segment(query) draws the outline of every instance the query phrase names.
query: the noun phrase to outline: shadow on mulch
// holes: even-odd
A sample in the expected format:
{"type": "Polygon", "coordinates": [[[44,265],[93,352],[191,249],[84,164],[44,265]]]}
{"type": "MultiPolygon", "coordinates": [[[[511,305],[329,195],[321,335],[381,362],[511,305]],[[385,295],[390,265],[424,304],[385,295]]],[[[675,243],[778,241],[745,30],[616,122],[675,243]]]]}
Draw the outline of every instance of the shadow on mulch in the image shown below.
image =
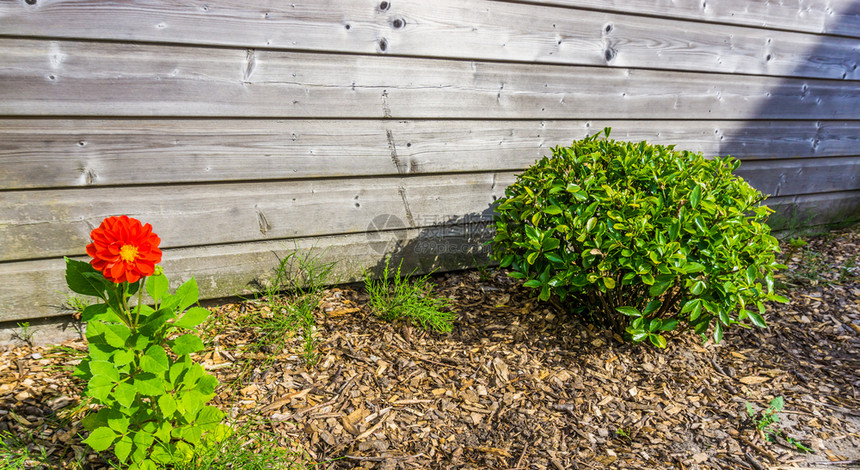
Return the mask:
{"type": "MultiPolygon", "coordinates": [[[[593,468],[680,469],[752,469],[791,466],[838,468],[857,463],[860,458],[860,282],[850,259],[860,259],[860,234],[850,230],[814,240],[789,263],[793,269],[782,276],[791,304],[770,306],[768,330],[730,330],[719,346],[688,334],[672,338],[666,351],[623,343],[535,299],[504,273],[493,268],[435,275],[436,293],[451,298],[459,318],[451,335],[430,334],[404,323],[382,323],[371,314],[365,293],[349,287],[328,289],[316,315],[319,363],[307,368],[297,350],[301,339],[292,337],[284,350],[267,354],[254,347],[255,331],[236,319],[246,315],[268,315],[265,304],[249,302],[217,306],[211,346],[200,359],[223,383],[214,402],[241,421],[262,416],[268,420],[264,427],[280,437],[279,446],[300,446],[321,468],[556,469],[593,468]],[[747,415],[747,401],[758,411],[779,395],[786,401],[776,429],[816,451],[805,455],[785,439],[768,442],[747,415]],[[809,253],[814,253],[821,268],[808,275],[809,253]]],[[[16,433],[29,430],[38,436],[36,443],[55,453],[81,445],[69,426],[57,429],[49,420],[39,421],[36,409],[50,409],[50,399],[63,395],[76,399],[74,387],[63,374],[45,370],[63,356],[34,358],[40,351],[17,347],[0,353],[0,411],[0,428],[16,433]]]]}

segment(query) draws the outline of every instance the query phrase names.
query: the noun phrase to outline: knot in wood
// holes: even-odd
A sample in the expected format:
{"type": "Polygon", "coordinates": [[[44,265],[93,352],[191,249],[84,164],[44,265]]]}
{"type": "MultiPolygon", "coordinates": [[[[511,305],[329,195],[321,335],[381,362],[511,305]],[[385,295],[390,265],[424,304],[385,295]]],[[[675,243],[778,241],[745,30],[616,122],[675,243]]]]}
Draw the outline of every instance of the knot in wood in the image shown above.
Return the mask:
{"type": "Polygon", "coordinates": [[[604,55],[606,62],[610,62],[616,57],[617,53],[614,49],[608,47],[605,51],[604,55]]]}

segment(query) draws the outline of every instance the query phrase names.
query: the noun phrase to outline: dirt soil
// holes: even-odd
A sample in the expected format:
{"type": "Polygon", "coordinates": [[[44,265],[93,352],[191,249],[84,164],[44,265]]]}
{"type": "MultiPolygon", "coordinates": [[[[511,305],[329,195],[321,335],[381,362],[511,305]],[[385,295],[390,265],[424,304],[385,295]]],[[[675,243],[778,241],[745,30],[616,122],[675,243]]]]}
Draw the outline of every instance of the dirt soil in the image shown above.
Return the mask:
{"type": "MultiPolygon", "coordinates": [[[[860,270],[860,231],[856,228],[813,239],[795,253],[780,278],[789,305],[769,305],[767,330],[730,329],[719,346],[688,333],[670,338],[667,350],[625,343],[567,316],[551,304],[539,302],[503,272],[492,269],[445,274],[434,277],[438,293],[451,298],[459,315],[452,334],[430,334],[407,324],[381,322],[374,317],[360,288],[339,287],[327,290],[316,315],[319,363],[308,368],[296,352],[300,339],[294,338],[282,352],[253,348],[257,332],[237,320],[248,314],[267,314],[263,305],[251,301],[216,306],[208,350],[198,358],[222,383],[214,402],[240,422],[255,416],[267,419],[259,424],[280,437],[278,444],[303,448],[309,462],[324,462],[320,468],[437,469],[576,469],[599,468],[671,469],[858,468],[860,459],[860,270]],[[773,429],[781,431],[770,443],[747,413],[747,402],[759,413],[780,395],[785,404],[773,429]],[[803,453],[789,439],[815,452],[803,453]]],[[[93,469],[104,465],[81,444],[80,414],[67,412],[78,402],[81,385],[68,377],[75,354],[55,348],[32,348],[22,345],[0,351],[0,430],[28,437],[32,450],[44,449],[59,467],[78,458],[90,462],[93,469]]],[[[86,350],[81,341],[63,345],[72,350],[86,350]]]]}

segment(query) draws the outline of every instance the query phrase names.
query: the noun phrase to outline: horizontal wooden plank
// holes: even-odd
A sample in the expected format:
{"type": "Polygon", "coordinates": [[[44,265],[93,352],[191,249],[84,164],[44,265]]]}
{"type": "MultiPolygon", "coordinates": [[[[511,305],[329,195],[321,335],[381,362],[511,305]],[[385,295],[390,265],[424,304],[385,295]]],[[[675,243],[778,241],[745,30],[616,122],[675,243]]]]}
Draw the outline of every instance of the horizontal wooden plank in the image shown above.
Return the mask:
{"type": "Polygon", "coordinates": [[[78,38],[237,46],[245,48],[279,48],[302,50],[549,63],[839,79],[859,79],[860,41],[854,38],[819,36],[789,32],[583,10],[480,0],[401,0],[383,5],[377,0],[262,2],[251,5],[235,0],[202,5],[190,4],[181,7],[164,0],[114,2],[74,1],[24,3],[0,2],[0,19],[4,24],[3,33],[18,36],[78,38]]]}
{"type": "MultiPolygon", "coordinates": [[[[336,263],[330,282],[337,283],[361,280],[363,270],[379,275],[384,256],[392,254],[395,264],[402,260],[405,271],[423,273],[467,268],[485,260],[489,248],[482,245],[490,234],[481,226],[476,230],[474,225],[455,225],[446,231],[413,229],[386,231],[370,237],[365,233],[323,237],[165,250],[162,264],[173,289],[193,276],[197,282],[203,299],[250,294],[269,279],[279,259],[292,251],[303,257],[309,256],[319,263],[336,263]]],[[[63,259],[47,259],[35,261],[0,263],[0,322],[62,315],[66,313],[62,307],[66,296],[63,259]]]]}
{"type": "Polygon", "coordinates": [[[210,185],[185,185],[29,191],[0,193],[0,260],[6,261],[83,254],[91,232],[105,217],[124,214],[152,224],[164,248],[206,245],[363,232],[383,220],[389,229],[429,226],[459,215],[475,213],[491,217],[490,205],[514,178],[512,172],[451,175],[318,180],[210,185]]]}
{"type": "Polygon", "coordinates": [[[852,157],[807,159],[771,160],[754,161],[742,163],[737,173],[755,187],[766,194],[778,196],[806,194],[853,190],[860,190],[860,157],[852,157]]]}
{"type": "Polygon", "coordinates": [[[721,0],[710,2],[698,0],[517,0],[521,3],[545,6],[559,6],[575,8],[584,8],[659,17],[728,24],[813,33],[860,37],[860,5],[854,0],[796,0],[773,2],[766,2],[739,0],[721,0]]]}
{"type": "MultiPolygon", "coordinates": [[[[193,276],[198,281],[203,299],[245,294],[253,291],[254,284],[267,278],[280,258],[292,250],[304,255],[313,248],[320,262],[336,262],[336,283],[359,280],[363,268],[378,269],[385,254],[393,253],[396,259],[406,259],[405,265],[426,272],[433,269],[445,270],[469,266],[487,253],[481,242],[490,235],[477,224],[453,225],[447,231],[410,229],[385,231],[369,236],[365,233],[287,240],[276,240],[205,247],[195,247],[165,250],[163,265],[174,287],[193,276]]],[[[43,260],[0,263],[0,321],[22,320],[65,314],[61,306],[64,300],[63,259],[43,260]],[[57,289],[43,289],[47,285],[57,289]]],[[[772,198],[767,204],[781,211],[770,219],[772,226],[785,230],[798,227],[797,217],[779,219],[780,214],[815,214],[804,219],[807,223],[824,223],[836,217],[843,221],[860,219],[860,191],[808,196],[772,198]]]]}
{"type": "Polygon", "coordinates": [[[805,195],[776,197],[768,199],[764,204],[777,211],[769,217],[768,223],[774,230],[791,231],[809,230],[810,227],[834,223],[843,224],[851,223],[860,220],[860,191],[845,191],[839,192],[805,195]]]}
{"type": "MultiPolygon", "coordinates": [[[[0,190],[166,183],[194,183],[332,177],[522,170],[554,148],[611,126],[613,139],[651,142],[712,155],[731,155],[745,160],[852,155],[860,146],[860,122],[742,121],[405,121],[383,120],[112,120],[0,119],[0,190]]],[[[762,163],[758,166],[766,175],[769,164],[762,163]]],[[[782,188],[795,190],[795,183],[782,188]]]]}
{"type": "Polygon", "coordinates": [[[249,51],[141,45],[0,39],[0,116],[80,116],[340,118],[601,119],[860,119],[860,89],[834,80],[794,80],[749,76],[718,79],[715,75],[606,68],[455,61],[367,56],[339,56],[271,51],[249,51]]]}

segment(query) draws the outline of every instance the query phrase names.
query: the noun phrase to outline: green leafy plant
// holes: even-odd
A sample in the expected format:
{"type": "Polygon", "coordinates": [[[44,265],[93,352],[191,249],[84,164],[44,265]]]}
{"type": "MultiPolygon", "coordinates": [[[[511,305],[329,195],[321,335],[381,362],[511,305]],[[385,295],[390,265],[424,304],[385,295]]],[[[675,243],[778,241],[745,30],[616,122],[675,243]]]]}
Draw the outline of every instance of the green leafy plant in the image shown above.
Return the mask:
{"type": "Polygon", "coordinates": [[[147,223],[145,228],[138,221],[123,216],[106,219],[91,235],[94,241],[86,250],[94,259],[92,264],[66,258],[66,281],[74,293],[99,299],[82,310],[82,320],[87,322],[86,336],[90,352],[75,370],[74,375],[88,382],[83,396],[89,397],[99,410],[83,419],[83,426],[91,432],[84,442],[99,453],[112,448],[119,462],[131,469],[149,470],[191,459],[197,446],[210,441],[217,441],[230,433],[229,427],[220,424],[225,414],[215,407],[204,405],[214,396],[217,380],[191,359],[191,355],[204,349],[204,344],[194,331],[209,315],[209,310],[193,306],[198,301],[198,287],[193,278],[181,285],[174,294],[168,294],[168,280],[153,263],[160,261],[161,253],[157,248],[158,240],[147,223]],[[143,302],[144,289],[155,304],[151,307],[143,302]]]}
{"type": "Polygon", "coordinates": [[[82,312],[89,304],[82,298],[76,295],[65,295],[66,298],[65,303],[65,308],[72,312],[75,317],[79,319],[82,312]]]}
{"type": "Polygon", "coordinates": [[[799,441],[785,434],[782,430],[775,428],[775,426],[779,421],[779,413],[784,409],[784,400],[782,396],[777,396],[769,404],[760,414],[756,412],[751,403],[746,402],[746,407],[747,413],[757,430],[767,442],[773,442],[779,437],[783,438],[785,442],[792,446],[799,451],[810,453],[814,452],[813,450],[799,441]]]}
{"type": "Polygon", "coordinates": [[[20,322],[16,324],[18,328],[13,334],[15,338],[26,343],[31,346],[33,346],[33,340],[34,332],[31,328],[29,322],[20,322]]]}
{"type": "Polygon", "coordinates": [[[748,415],[754,422],[756,429],[763,434],[767,434],[773,431],[771,427],[779,421],[779,412],[783,411],[784,403],[784,398],[781,396],[775,398],[770,402],[768,407],[762,411],[760,417],[756,418],[758,414],[754,409],[750,402],[746,402],[746,407],[748,415]]]}
{"type": "Polygon", "coordinates": [[[784,254],[784,258],[786,262],[790,262],[793,256],[797,251],[799,249],[808,246],[808,242],[807,242],[801,238],[794,237],[789,240],[789,246],[788,251],[784,254]]]}
{"type": "Polygon", "coordinates": [[[307,470],[312,467],[305,463],[305,456],[294,450],[274,445],[281,437],[261,429],[268,423],[255,419],[234,427],[234,433],[220,441],[201,447],[189,461],[180,463],[175,466],[175,470],[292,470],[307,470]]]}
{"type": "Polygon", "coordinates": [[[34,441],[33,436],[28,432],[26,436],[15,435],[6,431],[0,431],[0,468],[5,470],[46,469],[51,467],[48,455],[44,446],[35,446],[35,452],[29,448],[34,441]]]}
{"type": "Polygon", "coordinates": [[[774,292],[773,271],[783,266],[774,261],[779,245],[764,222],[771,209],[760,205],[765,196],[731,173],[740,163],[730,158],[705,159],[703,155],[663,146],[608,140],[609,130],[605,128],[602,139],[598,134],[559,148],[522,173],[496,206],[496,234],[492,244],[492,254],[502,267],[511,267],[510,276],[524,280],[524,286],[535,289],[542,301],[555,295],[589,320],[637,342],[646,340],[659,347],[667,346],[663,333],[680,327],[691,328],[704,337],[713,324],[713,338],[719,343],[726,328],[733,325],[765,327],[765,300],[786,301],[774,292]]]}
{"type": "Polygon", "coordinates": [[[279,259],[278,265],[274,268],[272,277],[263,283],[257,299],[269,308],[270,314],[266,316],[245,317],[248,322],[258,328],[262,334],[256,343],[260,347],[279,350],[284,348],[288,339],[296,333],[301,334],[301,343],[299,353],[307,366],[314,366],[318,361],[316,323],[314,313],[322,297],[323,288],[328,284],[333,283],[333,273],[337,263],[321,261],[322,253],[318,254],[312,249],[302,256],[294,251],[279,259]]]}
{"type": "Polygon", "coordinates": [[[410,276],[401,276],[402,260],[395,272],[391,272],[389,265],[390,257],[386,260],[382,274],[378,280],[374,280],[368,272],[364,272],[365,280],[365,289],[369,296],[371,306],[375,315],[386,321],[405,319],[416,323],[426,330],[431,330],[441,333],[447,333],[453,330],[453,322],[456,318],[456,313],[450,310],[451,304],[447,298],[438,297],[432,294],[433,285],[429,280],[430,273],[410,281],[410,276]]]}

